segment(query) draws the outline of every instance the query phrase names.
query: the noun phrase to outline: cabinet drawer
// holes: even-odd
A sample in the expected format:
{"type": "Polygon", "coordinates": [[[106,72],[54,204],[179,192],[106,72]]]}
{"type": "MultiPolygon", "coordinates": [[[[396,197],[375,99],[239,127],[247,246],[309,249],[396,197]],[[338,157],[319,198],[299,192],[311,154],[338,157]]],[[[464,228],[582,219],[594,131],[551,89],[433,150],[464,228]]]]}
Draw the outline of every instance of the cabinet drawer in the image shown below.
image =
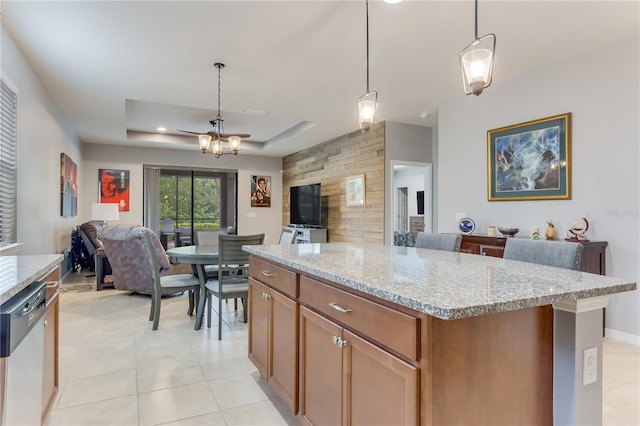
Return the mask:
{"type": "Polygon", "coordinates": [[[249,272],[251,277],[293,298],[298,298],[297,273],[285,269],[263,260],[252,257],[250,259],[249,272]]]}
{"type": "Polygon", "coordinates": [[[346,327],[358,332],[367,337],[410,359],[417,360],[419,356],[419,319],[410,315],[394,310],[374,302],[329,286],[307,277],[302,276],[300,280],[300,302],[321,312],[327,316],[340,322],[346,327]]]}
{"type": "Polygon", "coordinates": [[[485,245],[481,245],[480,250],[482,255],[494,257],[502,258],[504,253],[504,247],[485,245]]]}

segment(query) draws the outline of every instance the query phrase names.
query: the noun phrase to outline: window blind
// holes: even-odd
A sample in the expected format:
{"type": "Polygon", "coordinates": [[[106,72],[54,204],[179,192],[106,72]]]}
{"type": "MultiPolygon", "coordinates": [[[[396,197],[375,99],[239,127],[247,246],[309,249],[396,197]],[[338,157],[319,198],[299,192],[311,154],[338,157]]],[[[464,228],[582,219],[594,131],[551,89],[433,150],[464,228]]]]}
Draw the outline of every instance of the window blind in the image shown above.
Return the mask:
{"type": "Polygon", "coordinates": [[[2,78],[0,82],[0,195],[0,246],[17,242],[17,132],[17,95],[2,78]]]}

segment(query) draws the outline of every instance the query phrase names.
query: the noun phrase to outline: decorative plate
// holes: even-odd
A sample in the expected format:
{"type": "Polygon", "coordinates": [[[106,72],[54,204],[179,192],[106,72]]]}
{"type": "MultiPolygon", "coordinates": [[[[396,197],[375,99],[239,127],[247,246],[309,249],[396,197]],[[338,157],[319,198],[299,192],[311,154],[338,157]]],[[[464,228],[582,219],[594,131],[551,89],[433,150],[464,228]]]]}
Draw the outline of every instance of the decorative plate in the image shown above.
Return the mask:
{"type": "Polygon", "coordinates": [[[459,229],[462,234],[471,234],[475,229],[475,223],[472,219],[468,218],[461,218],[463,219],[459,220],[458,225],[459,229]]]}

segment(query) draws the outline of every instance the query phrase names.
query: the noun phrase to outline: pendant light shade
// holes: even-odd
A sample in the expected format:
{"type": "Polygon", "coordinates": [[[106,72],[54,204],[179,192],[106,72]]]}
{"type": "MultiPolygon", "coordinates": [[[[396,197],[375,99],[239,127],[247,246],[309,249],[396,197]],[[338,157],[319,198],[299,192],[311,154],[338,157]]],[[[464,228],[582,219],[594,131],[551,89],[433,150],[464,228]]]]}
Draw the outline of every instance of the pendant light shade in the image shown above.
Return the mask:
{"type": "Polygon", "coordinates": [[[358,102],[359,117],[360,129],[365,130],[369,130],[373,125],[375,121],[375,114],[377,106],[377,92],[369,90],[369,1],[366,0],[366,89],[366,93],[361,96],[358,102]]]}
{"type": "Polygon", "coordinates": [[[369,130],[374,123],[377,104],[377,92],[373,91],[370,91],[361,96],[358,102],[360,128],[363,130],[369,130]]]}
{"type": "Polygon", "coordinates": [[[473,94],[477,96],[483,92],[484,88],[489,87],[492,81],[493,63],[495,54],[496,36],[490,33],[478,39],[478,0],[475,0],[475,37],[474,41],[464,48],[460,53],[459,57],[464,91],[466,95],[473,94]]]}

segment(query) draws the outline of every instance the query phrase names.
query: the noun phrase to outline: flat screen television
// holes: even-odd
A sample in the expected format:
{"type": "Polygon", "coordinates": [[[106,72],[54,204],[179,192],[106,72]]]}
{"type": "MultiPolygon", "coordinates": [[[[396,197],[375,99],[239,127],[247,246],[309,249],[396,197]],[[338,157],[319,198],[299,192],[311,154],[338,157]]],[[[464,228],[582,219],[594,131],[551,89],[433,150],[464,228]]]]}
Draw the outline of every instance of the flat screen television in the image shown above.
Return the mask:
{"type": "Polygon", "coordinates": [[[317,183],[290,187],[290,223],[293,225],[300,225],[310,227],[321,227],[321,184],[317,183]]]}

